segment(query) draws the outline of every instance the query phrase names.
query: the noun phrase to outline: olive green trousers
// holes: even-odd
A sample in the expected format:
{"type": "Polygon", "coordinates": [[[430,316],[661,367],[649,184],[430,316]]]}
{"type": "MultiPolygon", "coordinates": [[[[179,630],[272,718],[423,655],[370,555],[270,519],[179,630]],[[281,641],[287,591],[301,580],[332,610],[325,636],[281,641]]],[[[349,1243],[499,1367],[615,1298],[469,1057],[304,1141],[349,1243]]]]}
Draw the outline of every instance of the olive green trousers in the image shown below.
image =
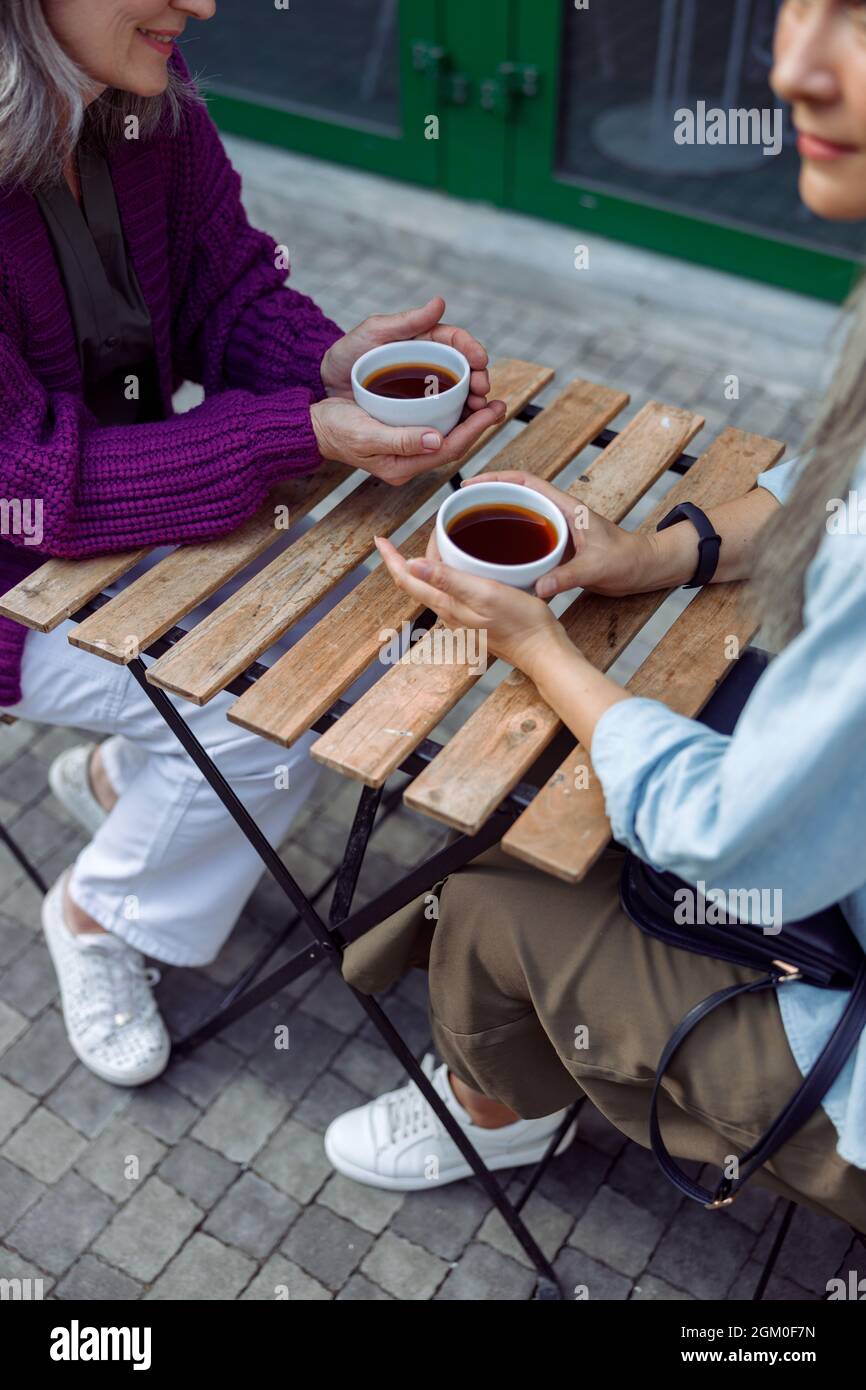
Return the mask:
{"type": "MultiPolygon", "coordinates": [[[[541,1117],[571,1104],[583,1092],[623,1134],[648,1148],[648,1106],[656,1065],[670,1034],[691,1007],[718,989],[754,978],[759,973],[668,946],[638,929],[620,907],[618,886],[623,851],[611,847],[581,884],[567,885],[518,862],[495,847],[350,945],[343,961],[344,978],[364,993],[380,993],[414,966],[428,969],[433,1040],[442,1059],[469,1086],[512,1107],[523,1118],[541,1117]]],[[[675,1055],[667,1072],[659,1109],[663,1137],[674,1156],[721,1165],[755,1143],[803,1079],[788,1046],[775,993],[762,992],[736,999],[705,1019],[675,1055]]],[[[866,1231],[866,1171],[847,1164],[836,1153],[836,1131],[821,1107],[751,1181],[866,1231]]]]}

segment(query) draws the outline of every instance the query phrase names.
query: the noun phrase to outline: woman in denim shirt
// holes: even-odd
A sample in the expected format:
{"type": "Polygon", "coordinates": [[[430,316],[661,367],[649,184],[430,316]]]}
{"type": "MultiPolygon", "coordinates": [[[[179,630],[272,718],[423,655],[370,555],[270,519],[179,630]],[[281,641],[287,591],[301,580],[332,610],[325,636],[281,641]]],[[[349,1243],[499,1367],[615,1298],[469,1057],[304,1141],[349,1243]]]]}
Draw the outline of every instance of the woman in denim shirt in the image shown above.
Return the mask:
{"type": "MultiPolygon", "coordinates": [[[[751,493],[708,513],[723,542],[714,582],[751,577],[766,640],[781,651],[756,685],[732,736],[722,736],[652,700],[633,697],[589,664],[541,599],[578,586],[613,596],[687,584],[697,568],[697,533],[689,520],[652,535],[629,533],[595,515],[574,537],[575,556],[530,595],[450,570],[434,554],[407,564],[388,541],[379,545],[397,583],[454,625],[485,628],[490,649],[526,673],[592,757],[617,841],[659,869],[723,892],[762,889],[791,922],[838,902],[866,950],[866,295],[860,290],[851,304],[851,334],[802,460],[770,470],[751,493]]],[[[613,847],[578,887],[564,885],[493,850],[438,886],[438,920],[421,902],[388,921],[349,948],[343,972],[360,989],[380,989],[414,963],[428,967],[435,1043],[443,1060],[433,1082],[491,1167],[507,1168],[540,1158],[567,1105],[583,1090],[621,1131],[646,1145],[649,1092],[662,1047],[685,1012],[715,990],[756,978],[758,973],[668,946],[636,929],[618,903],[622,850],[613,847]]],[[[664,1083],[659,1115],[668,1148],[680,1157],[722,1164],[754,1143],[798,1086],[833,1030],[848,995],[793,982],[783,989],[744,997],[708,1018],[674,1057],[664,1083]]],[[[866,5],[830,0],[788,0],[780,12],[772,86],[792,106],[802,164],[800,194],[816,214],[841,220],[866,217],[866,5]]],[[[772,1158],[755,1180],[866,1230],[866,1036],[810,1120],[772,1158]]],[[[334,1166],[360,1181],[395,1189],[429,1188],[430,1157],[436,1155],[439,1183],[467,1175],[467,1166],[415,1087],[409,1085],[337,1118],[325,1139],[334,1166]]],[[[570,517],[574,500],[531,477],[506,475],[556,498],[570,517]]]]}

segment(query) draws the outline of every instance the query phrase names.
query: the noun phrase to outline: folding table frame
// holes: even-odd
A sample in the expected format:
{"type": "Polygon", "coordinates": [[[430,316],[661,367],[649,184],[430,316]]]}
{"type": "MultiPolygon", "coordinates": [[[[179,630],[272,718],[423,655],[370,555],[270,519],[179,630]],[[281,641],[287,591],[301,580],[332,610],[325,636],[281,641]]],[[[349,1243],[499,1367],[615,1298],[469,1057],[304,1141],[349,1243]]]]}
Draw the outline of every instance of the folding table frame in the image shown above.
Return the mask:
{"type": "MultiPolygon", "coordinates": [[[[339,971],[346,946],[495,844],[536,797],[537,788],[524,782],[517,783],[476,833],[456,834],[449,842],[363,907],[352,910],[353,900],[364,857],[381,808],[384,816],[394,810],[400,795],[383,798],[384,787],[362,787],[340,865],[333,876],[335,886],[327,922],[314,903],[323,890],[310,897],[293,876],[163,689],[148,682],[142,654],[127,662],[131,674],[219,798],[290,903],[295,912],[282,935],[248,966],[227,992],[219,1008],[190,1033],[174,1042],[174,1053],[189,1052],[322,962],[339,971]],[[296,925],[305,925],[312,940],[257,983],[253,983],[296,925]]],[[[535,1297],[543,1301],[563,1298],[555,1273],[520,1213],[586,1098],[580,1095],[566,1115],[539,1163],[531,1170],[516,1200],[512,1201],[442,1101],[417,1060],[377,1000],[345,984],[429,1104],[537,1271],[535,1297]]],[[[427,738],[406,757],[397,770],[414,778],[438,755],[442,746],[427,738]]],[[[256,661],[223,688],[241,696],[270,669],[256,661]]],[[[152,659],[163,655],[187,635],[187,630],[177,625],[146,647],[144,654],[152,659]]],[[[352,707],[340,698],[310,727],[323,734],[352,707]]],[[[0,825],[0,836],[43,892],[40,876],[0,825]]],[[[80,622],[112,599],[102,592],[78,608],[72,619],[80,622]]],[[[665,470],[684,475],[697,460],[682,452],[665,470]]],[[[620,432],[604,428],[590,443],[605,450],[620,432]]],[[[527,424],[544,407],[528,404],[514,418],[527,424]]],[[[436,616],[428,611],[415,620],[414,630],[430,628],[436,616]]],[[[459,473],[450,480],[453,488],[460,486],[459,473]]]]}

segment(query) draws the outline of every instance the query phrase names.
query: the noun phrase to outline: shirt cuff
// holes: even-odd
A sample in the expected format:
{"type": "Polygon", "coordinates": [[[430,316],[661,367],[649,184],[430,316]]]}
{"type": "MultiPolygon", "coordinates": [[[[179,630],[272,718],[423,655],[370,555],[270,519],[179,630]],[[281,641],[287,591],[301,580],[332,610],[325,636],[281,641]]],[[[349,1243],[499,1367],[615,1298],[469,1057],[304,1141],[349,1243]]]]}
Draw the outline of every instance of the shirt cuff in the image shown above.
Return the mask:
{"type": "Polygon", "coordinates": [[[798,482],[801,470],[805,462],[804,458],[798,457],[778,464],[760,474],[757,479],[757,484],[775,496],[780,503],[786,504],[798,482]]]}

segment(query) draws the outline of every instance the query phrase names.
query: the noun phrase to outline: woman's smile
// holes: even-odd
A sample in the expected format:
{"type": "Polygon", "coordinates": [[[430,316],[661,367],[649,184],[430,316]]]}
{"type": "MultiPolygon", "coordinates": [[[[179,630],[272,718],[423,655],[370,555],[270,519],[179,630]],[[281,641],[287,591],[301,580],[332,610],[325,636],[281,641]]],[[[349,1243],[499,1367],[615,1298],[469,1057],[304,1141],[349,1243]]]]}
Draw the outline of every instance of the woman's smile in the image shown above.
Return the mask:
{"type": "Polygon", "coordinates": [[[167,58],[171,56],[175,39],[180,36],[183,30],[167,31],[157,31],[138,27],[136,32],[147,44],[167,58]]]}
{"type": "Polygon", "coordinates": [[[803,159],[819,161],[831,161],[862,152],[857,145],[839,143],[813,133],[805,131],[798,131],[797,149],[803,159]]]}

